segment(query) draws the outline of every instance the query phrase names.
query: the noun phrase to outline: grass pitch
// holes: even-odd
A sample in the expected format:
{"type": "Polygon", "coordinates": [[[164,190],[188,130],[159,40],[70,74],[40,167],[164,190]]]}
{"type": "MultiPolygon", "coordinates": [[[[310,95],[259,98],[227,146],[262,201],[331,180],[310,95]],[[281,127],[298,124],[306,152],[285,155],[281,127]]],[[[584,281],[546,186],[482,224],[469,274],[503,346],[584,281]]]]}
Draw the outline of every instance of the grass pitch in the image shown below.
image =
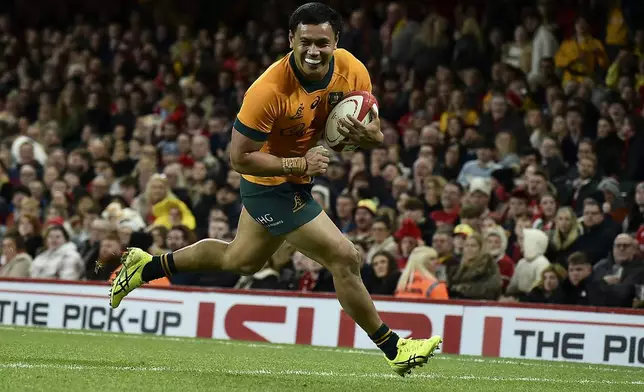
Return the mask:
{"type": "Polygon", "coordinates": [[[191,339],[0,326],[0,391],[160,391],[305,391],[493,391],[497,392],[538,391],[621,391],[644,391],[644,369],[536,361],[491,359],[459,356],[439,355],[423,368],[414,370],[411,376],[401,378],[390,370],[379,352],[370,351],[209,340],[191,339]]]}

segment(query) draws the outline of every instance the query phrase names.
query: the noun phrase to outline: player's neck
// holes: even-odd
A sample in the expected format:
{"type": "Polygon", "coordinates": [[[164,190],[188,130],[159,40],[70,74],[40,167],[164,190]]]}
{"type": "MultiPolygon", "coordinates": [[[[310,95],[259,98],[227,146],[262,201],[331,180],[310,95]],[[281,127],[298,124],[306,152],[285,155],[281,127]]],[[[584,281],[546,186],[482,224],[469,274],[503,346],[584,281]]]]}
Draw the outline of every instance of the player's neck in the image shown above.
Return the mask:
{"type": "Polygon", "coordinates": [[[312,79],[306,75],[302,71],[297,63],[293,54],[291,52],[289,59],[289,63],[292,69],[294,74],[304,89],[309,92],[325,89],[329,84],[334,71],[334,63],[335,59],[332,57],[322,78],[312,79]]]}

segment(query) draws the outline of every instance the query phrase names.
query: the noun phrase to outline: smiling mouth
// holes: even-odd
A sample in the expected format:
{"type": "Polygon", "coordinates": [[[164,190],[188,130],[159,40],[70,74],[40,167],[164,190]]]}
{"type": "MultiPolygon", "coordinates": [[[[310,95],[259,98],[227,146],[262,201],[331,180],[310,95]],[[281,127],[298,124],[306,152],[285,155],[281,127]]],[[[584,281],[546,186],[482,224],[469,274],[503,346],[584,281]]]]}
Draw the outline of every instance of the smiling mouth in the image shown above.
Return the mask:
{"type": "Polygon", "coordinates": [[[321,63],[321,59],[315,59],[305,58],[305,63],[309,65],[320,65],[321,63]]]}

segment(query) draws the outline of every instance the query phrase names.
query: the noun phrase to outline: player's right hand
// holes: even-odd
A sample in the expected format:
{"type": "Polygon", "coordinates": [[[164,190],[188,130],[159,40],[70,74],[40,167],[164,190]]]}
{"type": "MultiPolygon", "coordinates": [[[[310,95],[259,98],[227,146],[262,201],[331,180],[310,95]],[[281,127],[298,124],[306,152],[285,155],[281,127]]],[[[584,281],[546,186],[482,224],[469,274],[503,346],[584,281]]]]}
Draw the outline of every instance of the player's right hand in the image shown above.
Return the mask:
{"type": "Polygon", "coordinates": [[[307,163],[307,169],[305,174],[308,176],[314,176],[326,173],[330,159],[328,150],[322,146],[316,146],[309,150],[305,155],[305,159],[307,163]]]}

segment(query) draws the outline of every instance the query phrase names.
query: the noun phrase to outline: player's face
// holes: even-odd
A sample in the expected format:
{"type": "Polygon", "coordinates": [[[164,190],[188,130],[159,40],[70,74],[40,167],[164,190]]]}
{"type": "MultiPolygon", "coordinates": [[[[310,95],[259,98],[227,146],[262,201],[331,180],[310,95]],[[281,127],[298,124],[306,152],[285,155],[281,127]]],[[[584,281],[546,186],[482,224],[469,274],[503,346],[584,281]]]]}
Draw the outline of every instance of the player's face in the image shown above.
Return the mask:
{"type": "Polygon", "coordinates": [[[320,80],[326,75],[333,52],[337,47],[337,39],[329,22],[317,25],[306,25],[300,24],[294,34],[289,34],[290,47],[294,50],[295,61],[300,71],[308,78],[315,80],[320,80]]]}

